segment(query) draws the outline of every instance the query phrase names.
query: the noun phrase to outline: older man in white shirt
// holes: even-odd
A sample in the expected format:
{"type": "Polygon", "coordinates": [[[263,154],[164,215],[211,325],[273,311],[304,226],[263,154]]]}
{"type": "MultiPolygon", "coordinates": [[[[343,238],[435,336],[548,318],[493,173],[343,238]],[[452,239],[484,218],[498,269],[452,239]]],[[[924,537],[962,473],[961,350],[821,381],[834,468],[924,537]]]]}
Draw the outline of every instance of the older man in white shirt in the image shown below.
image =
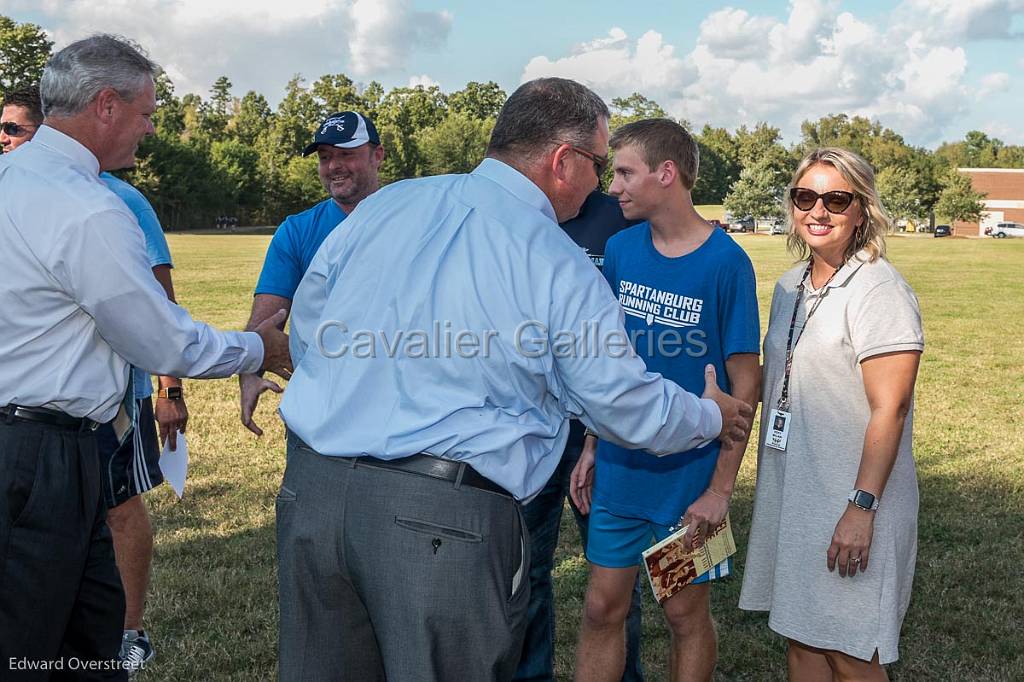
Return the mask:
{"type": "Polygon", "coordinates": [[[125,602],[104,517],[94,428],[115,418],[129,383],[129,363],[156,373],[206,378],[264,370],[290,375],[286,336],[275,328],[284,315],[269,318],[255,333],[221,332],[195,320],[168,299],[152,275],[135,217],[98,177],[100,171],[130,166],[141,138],[153,132],[155,64],[122,39],[100,35],[73,43],[50,59],[40,84],[45,118],[32,143],[0,159],[0,193],[5,202],[0,217],[0,274],[0,497],[0,678],[48,679],[54,669],[85,679],[125,679],[118,662],[125,602]]]}

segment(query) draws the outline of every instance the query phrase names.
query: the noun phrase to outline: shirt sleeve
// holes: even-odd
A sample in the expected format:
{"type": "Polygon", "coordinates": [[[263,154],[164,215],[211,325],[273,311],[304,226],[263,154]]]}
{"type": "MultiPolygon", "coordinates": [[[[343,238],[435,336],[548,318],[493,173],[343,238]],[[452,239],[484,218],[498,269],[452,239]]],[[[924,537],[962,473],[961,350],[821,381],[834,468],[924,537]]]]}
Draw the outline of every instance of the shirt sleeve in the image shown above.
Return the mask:
{"type": "MultiPolygon", "coordinates": [[[[560,330],[591,330],[592,337],[570,354],[553,353],[560,402],[568,413],[579,418],[603,438],[629,449],[644,449],[659,455],[681,452],[705,445],[718,436],[722,427],[720,410],[713,401],[699,398],[659,375],[648,372],[644,363],[633,351],[628,339],[621,307],[590,264],[573,259],[572,263],[556,268],[552,290],[560,294],[552,299],[553,308],[551,338],[560,330]],[[561,292],[575,292],[565,297],[561,292]]],[[[614,254],[614,249],[610,244],[608,252],[614,254]]]]}
{"type": "Polygon", "coordinates": [[[152,373],[182,377],[219,378],[242,372],[256,372],[262,364],[263,348],[261,338],[253,332],[222,332],[192,319],[184,309],[171,302],[153,275],[144,254],[142,234],[131,217],[123,211],[107,210],[88,217],[80,227],[66,231],[53,270],[55,277],[87,314],[93,318],[98,333],[115,352],[131,364],[152,373]]]}
{"type": "Polygon", "coordinates": [[[756,280],[753,266],[745,253],[739,253],[733,268],[722,269],[726,277],[719,279],[720,305],[720,337],[722,341],[723,357],[727,359],[732,355],[740,353],[759,353],[760,331],[759,312],[756,291],[756,280]]]}
{"type": "Polygon", "coordinates": [[[147,254],[151,268],[161,265],[167,265],[173,268],[171,256],[164,232],[155,212],[147,203],[146,208],[135,213],[144,236],[147,254]]]}
{"type": "Polygon", "coordinates": [[[254,294],[269,294],[292,299],[304,274],[294,224],[289,220],[285,220],[275,232],[268,249],[260,276],[254,294]]]}
{"type": "Polygon", "coordinates": [[[875,355],[904,351],[924,351],[923,325],[917,299],[909,285],[897,279],[891,279],[877,284],[851,305],[849,322],[852,347],[859,363],[875,355]]]}

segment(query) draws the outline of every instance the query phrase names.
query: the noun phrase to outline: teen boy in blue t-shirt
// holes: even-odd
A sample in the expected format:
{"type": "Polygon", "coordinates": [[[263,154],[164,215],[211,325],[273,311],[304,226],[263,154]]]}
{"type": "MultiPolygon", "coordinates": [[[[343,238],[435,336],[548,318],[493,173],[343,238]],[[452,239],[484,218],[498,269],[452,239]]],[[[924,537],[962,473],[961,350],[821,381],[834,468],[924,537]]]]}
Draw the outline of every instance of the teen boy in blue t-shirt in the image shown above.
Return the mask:
{"type": "MultiPolygon", "coordinates": [[[[623,308],[631,343],[648,367],[690,391],[702,391],[709,366],[714,368],[721,389],[754,405],[759,394],[759,323],[753,267],[745,253],[728,235],[704,221],[692,206],[691,191],[697,176],[698,147],[682,126],[663,118],[636,122],[617,129],[609,144],[615,150],[612,194],[617,196],[626,218],[646,220],[613,236],[607,244],[604,273],[623,308]]],[[[672,533],[669,528],[682,519],[700,538],[724,519],[746,442],[722,449],[716,440],[690,451],[655,458],[602,441],[597,444],[595,467],[594,437],[588,437],[587,449],[573,474],[571,492],[579,507],[590,514],[587,556],[592,566],[577,657],[577,680],[618,680],[624,665],[623,627],[643,550],[672,533]]],[[[710,680],[716,663],[716,638],[710,614],[710,582],[731,572],[728,559],[667,600],[663,606],[671,631],[673,680],[710,680]]]]}

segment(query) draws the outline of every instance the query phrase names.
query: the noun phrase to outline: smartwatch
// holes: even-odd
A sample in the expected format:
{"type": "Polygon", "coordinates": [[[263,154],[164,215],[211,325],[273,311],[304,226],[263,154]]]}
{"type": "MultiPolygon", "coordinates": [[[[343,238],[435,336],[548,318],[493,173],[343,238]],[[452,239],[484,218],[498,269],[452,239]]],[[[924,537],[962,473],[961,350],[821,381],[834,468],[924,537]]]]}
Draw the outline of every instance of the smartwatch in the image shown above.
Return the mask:
{"type": "Polygon", "coordinates": [[[181,400],[183,397],[183,391],[181,386],[171,386],[159,389],[157,394],[158,398],[163,398],[173,400],[181,400]]]}
{"type": "Polygon", "coordinates": [[[859,508],[866,511],[874,511],[878,509],[879,501],[874,495],[866,491],[858,489],[854,489],[848,497],[848,501],[852,503],[859,508]]]}

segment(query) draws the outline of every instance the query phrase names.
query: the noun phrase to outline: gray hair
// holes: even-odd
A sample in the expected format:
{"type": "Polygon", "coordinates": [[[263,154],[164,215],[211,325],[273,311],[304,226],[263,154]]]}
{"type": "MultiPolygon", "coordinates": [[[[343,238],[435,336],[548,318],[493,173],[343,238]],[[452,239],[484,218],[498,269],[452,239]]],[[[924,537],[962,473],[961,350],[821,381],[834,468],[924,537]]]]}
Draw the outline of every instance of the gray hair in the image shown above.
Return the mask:
{"type": "Polygon", "coordinates": [[[123,37],[107,34],[97,34],[70,44],[52,56],[47,62],[40,83],[40,91],[44,116],[71,117],[79,113],[104,89],[111,88],[124,100],[133,100],[157,72],[159,67],[147,57],[139,46],[123,37]]]}
{"type": "Polygon", "coordinates": [[[585,147],[593,138],[600,119],[610,117],[609,109],[597,94],[585,86],[572,80],[560,78],[539,78],[523,84],[510,96],[498,114],[486,155],[510,159],[529,159],[549,145],[563,143],[585,147]]]}

